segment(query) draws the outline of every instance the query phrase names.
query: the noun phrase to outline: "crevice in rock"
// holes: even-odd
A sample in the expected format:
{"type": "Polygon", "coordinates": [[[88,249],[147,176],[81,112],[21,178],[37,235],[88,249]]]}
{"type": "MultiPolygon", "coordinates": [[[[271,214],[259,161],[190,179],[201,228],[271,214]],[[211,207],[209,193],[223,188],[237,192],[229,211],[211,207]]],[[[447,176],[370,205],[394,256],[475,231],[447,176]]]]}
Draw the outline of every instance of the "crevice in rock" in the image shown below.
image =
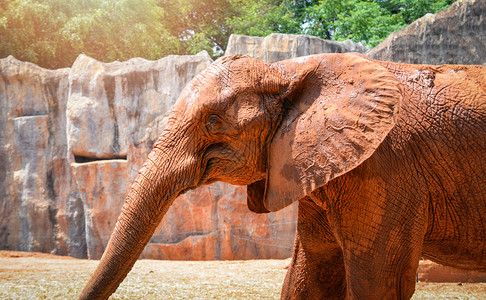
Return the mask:
{"type": "Polygon", "coordinates": [[[215,231],[191,231],[187,232],[183,232],[176,234],[174,238],[167,241],[157,241],[151,240],[150,243],[157,244],[176,244],[180,243],[189,238],[199,238],[205,236],[210,236],[210,235],[215,233],[215,231]]]}
{"type": "Polygon", "coordinates": [[[78,155],[74,155],[75,162],[79,164],[85,163],[96,162],[104,161],[117,160],[127,160],[127,155],[115,155],[108,157],[102,157],[104,158],[86,156],[78,155]]]}
{"type": "Polygon", "coordinates": [[[50,116],[46,113],[34,113],[30,114],[20,115],[13,118],[14,120],[17,119],[25,118],[38,117],[46,117],[50,116]]]}

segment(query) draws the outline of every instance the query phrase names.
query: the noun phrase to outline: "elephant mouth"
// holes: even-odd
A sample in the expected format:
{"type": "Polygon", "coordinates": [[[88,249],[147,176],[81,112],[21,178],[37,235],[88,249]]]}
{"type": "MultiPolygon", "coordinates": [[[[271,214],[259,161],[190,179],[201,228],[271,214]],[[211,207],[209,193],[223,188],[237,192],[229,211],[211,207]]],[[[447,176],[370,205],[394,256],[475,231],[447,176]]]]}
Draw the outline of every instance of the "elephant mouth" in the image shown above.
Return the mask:
{"type": "Polygon", "coordinates": [[[215,171],[217,164],[218,166],[218,160],[215,158],[209,158],[205,164],[205,169],[199,181],[198,185],[210,184],[219,180],[219,179],[214,176],[214,169],[215,171]]]}
{"type": "Polygon", "coordinates": [[[204,171],[197,185],[209,184],[218,181],[228,181],[232,174],[236,175],[239,164],[238,163],[240,160],[233,149],[226,145],[221,143],[217,143],[219,144],[214,144],[207,148],[202,160],[202,166],[204,171]]]}

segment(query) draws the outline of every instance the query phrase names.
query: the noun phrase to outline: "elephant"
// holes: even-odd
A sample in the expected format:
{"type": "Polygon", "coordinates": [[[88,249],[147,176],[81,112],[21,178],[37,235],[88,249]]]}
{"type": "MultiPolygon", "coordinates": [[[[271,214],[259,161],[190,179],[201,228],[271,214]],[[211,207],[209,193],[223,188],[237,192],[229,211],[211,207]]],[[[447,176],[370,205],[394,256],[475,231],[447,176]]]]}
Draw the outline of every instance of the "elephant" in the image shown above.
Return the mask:
{"type": "Polygon", "coordinates": [[[247,206],[254,213],[275,212],[298,200],[297,231],[294,250],[281,293],[282,299],[407,299],[413,295],[419,260],[423,257],[442,264],[464,269],[486,270],[486,68],[482,66],[448,65],[439,66],[406,64],[373,60],[360,53],[310,55],[269,64],[244,55],[223,56],[198,75],[185,87],[172,109],[166,127],[156,141],[128,194],[107,247],[95,271],[82,292],[80,299],[106,299],[115,291],[131,269],[174,199],[189,190],[218,181],[247,186],[247,206]]]}

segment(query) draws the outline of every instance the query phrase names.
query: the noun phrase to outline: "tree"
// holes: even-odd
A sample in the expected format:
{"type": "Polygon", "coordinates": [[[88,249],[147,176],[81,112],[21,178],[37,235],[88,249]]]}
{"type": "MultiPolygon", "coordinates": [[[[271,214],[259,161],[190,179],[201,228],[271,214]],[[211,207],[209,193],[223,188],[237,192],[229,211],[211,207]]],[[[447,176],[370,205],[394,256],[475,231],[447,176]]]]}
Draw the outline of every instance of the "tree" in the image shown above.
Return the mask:
{"type": "Polygon", "coordinates": [[[163,19],[164,24],[168,30],[169,34],[177,39],[179,44],[179,48],[177,54],[195,54],[205,49],[213,58],[222,55],[226,46],[227,41],[232,32],[226,23],[226,18],[236,13],[235,9],[228,0],[159,0],[159,6],[164,7],[165,11],[163,19]]]}
{"type": "Polygon", "coordinates": [[[238,13],[226,20],[234,33],[256,36],[265,36],[271,33],[301,33],[300,16],[295,13],[299,10],[291,5],[293,1],[276,1],[272,0],[256,1],[232,0],[232,5],[239,8],[238,13]]]}
{"type": "Polygon", "coordinates": [[[309,34],[328,39],[339,40],[351,39],[372,46],[378,44],[392,32],[398,30],[427,13],[434,13],[449,6],[453,0],[321,0],[115,0],[20,0],[16,1],[0,0],[0,57],[13,55],[19,59],[34,62],[44,67],[55,68],[70,66],[81,52],[102,61],[126,60],[132,57],[142,57],[148,59],[157,59],[170,54],[193,54],[205,50],[214,58],[223,54],[229,37],[232,33],[259,36],[265,36],[273,32],[282,33],[309,34]]]}
{"type": "Polygon", "coordinates": [[[48,4],[29,0],[21,0],[19,1],[13,1],[7,4],[2,5],[2,13],[0,17],[0,53],[5,57],[7,53],[15,55],[19,59],[34,62],[40,64],[52,60],[55,55],[59,40],[56,35],[56,31],[65,18],[63,15],[51,16],[50,12],[50,8],[48,4]]]}
{"type": "Polygon", "coordinates": [[[73,1],[51,0],[41,1],[27,0],[9,1],[0,6],[0,57],[12,55],[19,59],[33,62],[43,67],[56,68],[70,66],[80,53],[84,53],[97,59],[103,61],[126,60],[130,58],[139,56],[149,59],[157,59],[161,57],[178,51],[179,44],[177,38],[171,37],[168,33],[162,22],[164,11],[154,0],[133,0],[73,1]]]}
{"type": "Polygon", "coordinates": [[[133,57],[139,56],[149,59],[157,59],[162,54],[167,54],[177,51],[177,41],[169,36],[161,21],[164,12],[161,7],[157,6],[155,1],[146,0],[142,1],[138,0],[106,0],[102,1],[96,1],[86,9],[80,9],[60,28],[59,35],[77,54],[83,52],[90,56],[106,61],[121,60],[126,60],[133,57]]]}
{"type": "Polygon", "coordinates": [[[435,13],[439,11],[443,10],[449,7],[455,0],[379,0],[375,2],[379,4],[379,5],[393,14],[400,14],[406,24],[409,24],[428,13],[435,13]]]}
{"type": "Polygon", "coordinates": [[[376,45],[393,32],[402,29],[416,19],[428,13],[435,13],[448,7],[454,1],[450,0],[373,0],[364,1],[352,0],[347,1],[333,0],[324,0],[308,8],[307,7],[305,20],[303,24],[303,31],[308,34],[315,35],[328,39],[341,40],[350,39],[355,42],[359,42],[372,47],[376,45]]]}

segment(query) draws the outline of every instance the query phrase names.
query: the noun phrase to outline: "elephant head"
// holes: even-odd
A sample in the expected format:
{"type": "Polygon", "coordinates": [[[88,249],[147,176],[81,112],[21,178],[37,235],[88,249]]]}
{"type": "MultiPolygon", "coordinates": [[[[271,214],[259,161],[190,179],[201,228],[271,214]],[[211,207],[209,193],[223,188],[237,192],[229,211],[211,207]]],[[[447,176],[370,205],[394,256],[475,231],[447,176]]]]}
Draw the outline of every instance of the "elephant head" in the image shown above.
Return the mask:
{"type": "Polygon", "coordinates": [[[353,169],[370,156],[393,127],[402,92],[401,85],[393,75],[383,67],[357,55],[324,54],[269,64],[241,55],[220,58],[188,84],[173,107],[166,128],[156,142],[128,195],[108,245],[97,269],[83,291],[81,298],[106,298],[116,290],[139,256],[174,199],[188,190],[217,181],[248,186],[248,206],[253,212],[262,213],[278,210],[303,197],[328,181],[353,169]]]}

